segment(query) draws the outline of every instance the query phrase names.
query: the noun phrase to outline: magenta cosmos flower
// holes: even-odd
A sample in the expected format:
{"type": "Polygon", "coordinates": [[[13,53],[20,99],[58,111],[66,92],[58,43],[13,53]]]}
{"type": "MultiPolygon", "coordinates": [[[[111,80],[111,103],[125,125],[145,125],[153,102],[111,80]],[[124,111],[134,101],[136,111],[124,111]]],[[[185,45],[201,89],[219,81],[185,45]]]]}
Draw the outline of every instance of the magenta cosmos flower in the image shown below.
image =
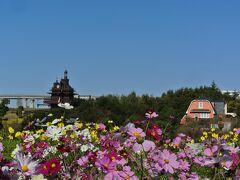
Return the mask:
{"type": "Polygon", "coordinates": [[[54,175],[58,173],[60,171],[61,167],[60,161],[57,159],[53,159],[49,160],[42,164],[38,167],[38,172],[45,175],[54,175]]]}
{"type": "Polygon", "coordinates": [[[151,126],[151,128],[147,129],[146,133],[147,135],[152,137],[156,140],[159,141],[161,139],[162,131],[158,126],[154,124],[154,125],[151,126]]]}
{"type": "Polygon", "coordinates": [[[180,168],[179,167],[179,162],[177,161],[177,157],[174,153],[170,153],[168,150],[164,149],[159,155],[159,160],[157,165],[156,163],[156,167],[159,171],[160,170],[164,169],[165,171],[170,173],[172,174],[174,173],[174,169],[180,168]]]}

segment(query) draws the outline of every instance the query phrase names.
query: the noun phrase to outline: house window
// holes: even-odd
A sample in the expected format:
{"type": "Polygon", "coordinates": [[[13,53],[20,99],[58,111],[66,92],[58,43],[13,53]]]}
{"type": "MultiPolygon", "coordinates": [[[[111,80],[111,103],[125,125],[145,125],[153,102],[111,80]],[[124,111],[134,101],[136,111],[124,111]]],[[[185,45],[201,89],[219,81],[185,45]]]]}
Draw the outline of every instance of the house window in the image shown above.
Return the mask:
{"type": "Polygon", "coordinates": [[[208,113],[206,113],[206,118],[210,118],[210,114],[208,113]]]}
{"type": "Polygon", "coordinates": [[[200,118],[209,118],[210,116],[210,114],[208,113],[201,113],[200,116],[200,118]]]}
{"type": "Polygon", "coordinates": [[[203,108],[203,102],[199,102],[198,104],[198,108],[201,109],[203,108]]]}

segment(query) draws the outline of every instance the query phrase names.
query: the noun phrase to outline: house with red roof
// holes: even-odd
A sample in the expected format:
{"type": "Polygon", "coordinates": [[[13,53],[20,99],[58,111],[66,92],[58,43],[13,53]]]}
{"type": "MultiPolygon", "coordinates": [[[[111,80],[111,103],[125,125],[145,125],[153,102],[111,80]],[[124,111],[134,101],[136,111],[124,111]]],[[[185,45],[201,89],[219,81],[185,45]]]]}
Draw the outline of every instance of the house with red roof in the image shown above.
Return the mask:
{"type": "Polygon", "coordinates": [[[181,120],[180,124],[186,124],[187,119],[198,119],[199,121],[203,120],[212,119],[216,117],[216,116],[220,116],[219,117],[228,115],[229,116],[236,117],[236,114],[234,113],[228,113],[227,110],[227,104],[223,101],[211,101],[207,99],[194,99],[190,104],[186,112],[186,113],[181,120]]]}

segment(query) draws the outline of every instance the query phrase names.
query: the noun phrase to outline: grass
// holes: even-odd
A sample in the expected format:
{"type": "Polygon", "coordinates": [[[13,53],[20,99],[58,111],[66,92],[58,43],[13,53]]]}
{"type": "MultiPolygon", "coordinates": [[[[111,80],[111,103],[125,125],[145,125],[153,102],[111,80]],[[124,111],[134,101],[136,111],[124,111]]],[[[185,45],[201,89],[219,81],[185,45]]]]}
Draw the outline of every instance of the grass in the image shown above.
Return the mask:
{"type": "MultiPolygon", "coordinates": [[[[10,160],[12,159],[11,155],[12,151],[16,148],[16,145],[20,143],[20,140],[16,139],[17,138],[12,139],[12,140],[8,138],[9,132],[8,133],[8,128],[11,127],[15,130],[15,132],[20,131],[22,128],[22,123],[24,119],[22,118],[17,117],[14,113],[10,112],[9,114],[8,112],[7,120],[1,120],[0,123],[2,123],[3,128],[0,131],[0,136],[3,137],[3,140],[1,141],[4,147],[4,149],[3,154],[6,160],[10,160]]],[[[16,133],[12,134],[14,135],[16,133]]]]}
{"type": "Polygon", "coordinates": [[[17,131],[21,130],[22,126],[22,123],[24,119],[22,118],[18,118],[16,119],[2,120],[3,129],[6,131],[8,130],[8,127],[12,127],[15,131],[17,131]]]}

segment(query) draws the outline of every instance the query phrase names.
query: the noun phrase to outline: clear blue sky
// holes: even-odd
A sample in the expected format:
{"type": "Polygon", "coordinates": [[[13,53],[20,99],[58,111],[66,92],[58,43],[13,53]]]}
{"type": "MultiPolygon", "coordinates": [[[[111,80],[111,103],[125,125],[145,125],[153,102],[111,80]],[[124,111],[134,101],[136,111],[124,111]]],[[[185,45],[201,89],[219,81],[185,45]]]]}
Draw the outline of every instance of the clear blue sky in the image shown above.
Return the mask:
{"type": "Polygon", "coordinates": [[[1,0],[0,6],[0,94],[44,94],[48,92],[56,78],[62,78],[64,69],[68,69],[71,84],[79,94],[101,95],[106,94],[127,94],[134,90],[139,95],[144,94],[159,95],[170,89],[177,89],[181,87],[194,87],[202,85],[210,85],[213,79],[221,89],[240,89],[240,1],[203,0],[199,1],[186,0],[182,1],[176,0],[168,1],[124,0],[99,0],[93,1],[63,0],[1,0]]]}

